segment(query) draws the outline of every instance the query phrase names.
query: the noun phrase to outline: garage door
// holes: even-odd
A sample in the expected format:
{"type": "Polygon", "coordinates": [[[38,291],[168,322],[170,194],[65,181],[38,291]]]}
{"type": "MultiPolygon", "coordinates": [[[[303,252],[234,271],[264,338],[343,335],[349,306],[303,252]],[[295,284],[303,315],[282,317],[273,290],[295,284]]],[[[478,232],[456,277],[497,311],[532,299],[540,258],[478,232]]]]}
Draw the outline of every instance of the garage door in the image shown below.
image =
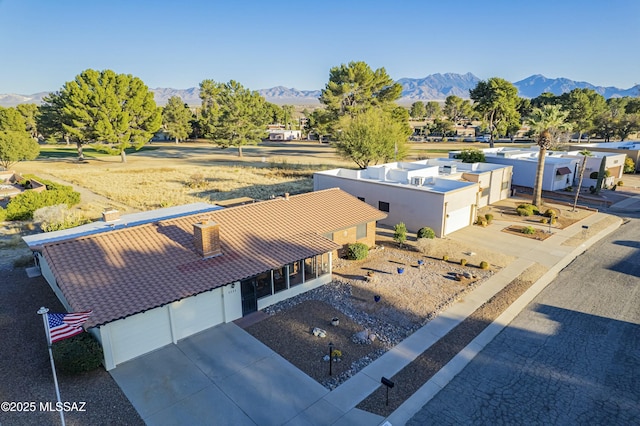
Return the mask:
{"type": "Polygon", "coordinates": [[[446,218],[445,229],[445,235],[470,225],[470,221],[471,205],[466,207],[448,212],[448,217],[446,218]]]}
{"type": "Polygon", "coordinates": [[[172,343],[168,307],[158,308],[120,320],[114,322],[109,325],[113,357],[116,365],[166,345],[172,343]]]}

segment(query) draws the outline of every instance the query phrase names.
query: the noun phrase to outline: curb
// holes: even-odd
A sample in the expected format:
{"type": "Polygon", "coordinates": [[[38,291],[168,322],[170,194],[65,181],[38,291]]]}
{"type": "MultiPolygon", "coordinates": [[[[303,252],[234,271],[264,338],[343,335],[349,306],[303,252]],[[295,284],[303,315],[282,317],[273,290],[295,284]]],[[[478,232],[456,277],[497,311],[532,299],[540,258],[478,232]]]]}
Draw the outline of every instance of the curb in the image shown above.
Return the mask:
{"type": "Polygon", "coordinates": [[[574,249],[551,268],[463,349],[380,424],[385,425],[397,425],[404,424],[408,421],[441,390],[463,370],[475,357],[481,351],[505,328],[509,325],[514,318],[543,290],[553,281],[562,270],[597,242],[617,229],[624,223],[619,217],[617,223],[609,226],[574,249]]]}

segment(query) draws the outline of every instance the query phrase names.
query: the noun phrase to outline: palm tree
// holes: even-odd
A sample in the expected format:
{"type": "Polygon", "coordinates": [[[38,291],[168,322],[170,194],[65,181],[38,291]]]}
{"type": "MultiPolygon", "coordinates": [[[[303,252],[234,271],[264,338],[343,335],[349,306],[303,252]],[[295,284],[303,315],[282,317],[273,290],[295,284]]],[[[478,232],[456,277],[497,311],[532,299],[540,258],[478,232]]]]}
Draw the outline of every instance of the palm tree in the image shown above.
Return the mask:
{"type": "Polygon", "coordinates": [[[575,211],[577,204],[580,191],[582,184],[587,161],[587,157],[591,157],[592,156],[591,152],[585,149],[585,150],[580,151],[579,155],[580,153],[583,157],[579,173],[579,181],[575,197],[572,211],[575,211]]]}
{"type": "Polygon", "coordinates": [[[552,143],[556,140],[559,132],[568,128],[566,121],[568,113],[561,110],[560,105],[546,105],[541,108],[535,108],[527,122],[536,135],[536,142],[539,147],[539,154],[534,187],[533,204],[538,207],[541,207],[542,202],[541,198],[544,167],[546,151],[551,148],[552,143]]]}

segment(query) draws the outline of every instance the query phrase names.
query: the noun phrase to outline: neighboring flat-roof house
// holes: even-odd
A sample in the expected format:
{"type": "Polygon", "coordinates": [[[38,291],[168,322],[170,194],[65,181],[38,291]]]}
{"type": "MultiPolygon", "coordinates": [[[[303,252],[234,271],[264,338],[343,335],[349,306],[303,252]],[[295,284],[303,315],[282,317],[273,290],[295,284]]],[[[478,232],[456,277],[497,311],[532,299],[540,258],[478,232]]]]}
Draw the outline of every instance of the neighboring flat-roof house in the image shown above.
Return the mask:
{"type": "Polygon", "coordinates": [[[277,302],[325,284],[331,280],[331,265],[334,252],[346,243],[358,241],[371,245],[375,244],[375,222],[386,215],[342,191],[333,189],[227,208],[212,206],[211,210],[129,225],[127,217],[123,217],[110,229],[99,228],[99,233],[57,236],[44,234],[43,240],[24,238],[35,253],[44,277],[69,311],[94,310],[87,325],[102,344],[106,369],[111,369],[123,362],[218,324],[229,322],[277,302]]]}
{"type": "Polygon", "coordinates": [[[299,130],[279,129],[269,129],[269,141],[273,141],[301,140],[302,132],[299,130]]]}
{"type": "Polygon", "coordinates": [[[511,167],[479,163],[467,164],[452,160],[440,159],[432,159],[413,162],[397,162],[369,167],[363,170],[337,169],[314,173],[314,191],[337,187],[388,214],[380,223],[391,226],[401,222],[405,223],[407,229],[414,232],[425,226],[431,227],[437,236],[441,237],[472,224],[476,220],[477,208],[508,197],[510,189],[511,167]]]}
{"type": "MultiPolygon", "coordinates": [[[[578,185],[580,167],[583,157],[579,151],[546,151],[542,190],[550,191],[562,190],[570,186],[578,185]]],[[[528,149],[503,147],[483,149],[487,163],[511,164],[513,168],[513,184],[528,187],[534,186],[539,154],[539,149],[535,146],[528,149]]],[[[605,168],[611,173],[606,184],[611,184],[614,180],[622,178],[624,162],[624,155],[616,153],[610,153],[591,151],[591,157],[587,157],[587,163],[583,180],[583,186],[596,185],[597,179],[590,179],[591,172],[599,172],[601,160],[605,160],[605,168]]],[[[459,151],[449,153],[450,157],[455,156],[459,151]]]]}
{"type": "Polygon", "coordinates": [[[569,147],[573,150],[581,151],[586,149],[592,152],[608,152],[620,154],[624,154],[635,162],[635,172],[640,172],[640,141],[624,141],[622,142],[590,143],[584,143],[574,144],[569,147]]]}
{"type": "MultiPolygon", "coordinates": [[[[539,151],[537,147],[532,147],[531,149],[511,148],[500,147],[483,149],[487,163],[507,165],[512,166],[513,174],[512,183],[519,186],[532,187],[534,186],[538,162],[539,151]]],[[[543,178],[542,189],[546,191],[553,191],[562,190],[570,186],[574,185],[574,178],[580,158],[574,157],[564,157],[560,155],[554,155],[553,151],[548,151],[545,160],[543,178]]],[[[449,157],[453,158],[461,151],[450,151],[449,157]]]]}

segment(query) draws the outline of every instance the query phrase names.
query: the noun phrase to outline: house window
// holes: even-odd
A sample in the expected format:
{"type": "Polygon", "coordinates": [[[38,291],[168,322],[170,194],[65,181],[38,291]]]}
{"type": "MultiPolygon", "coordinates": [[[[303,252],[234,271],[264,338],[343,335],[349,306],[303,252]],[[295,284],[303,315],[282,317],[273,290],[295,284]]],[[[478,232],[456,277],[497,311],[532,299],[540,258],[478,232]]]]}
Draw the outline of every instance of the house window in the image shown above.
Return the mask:
{"type": "Polygon", "coordinates": [[[390,210],[390,206],[388,202],[380,201],[379,202],[379,210],[385,212],[389,212],[390,210]]]}
{"type": "Polygon", "coordinates": [[[315,257],[311,257],[304,260],[304,271],[305,281],[309,281],[318,277],[317,258],[315,257]]]}
{"type": "Polygon", "coordinates": [[[287,289],[286,280],[286,268],[284,267],[273,270],[273,275],[274,293],[276,293],[287,289]]]}
{"type": "Polygon", "coordinates": [[[365,198],[363,197],[357,197],[360,201],[365,202],[365,198]]]}
{"type": "Polygon", "coordinates": [[[490,192],[490,188],[488,186],[487,188],[483,188],[482,191],[481,196],[484,197],[489,196],[490,192]]]}
{"type": "Polygon", "coordinates": [[[368,224],[364,223],[356,226],[356,240],[362,239],[367,237],[367,225],[368,224]]]}
{"type": "Polygon", "coordinates": [[[272,294],[271,281],[271,270],[261,274],[256,277],[256,292],[257,298],[260,298],[268,296],[272,294]]]}
{"type": "Polygon", "coordinates": [[[301,261],[296,261],[288,265],[289,283],[290,287],[301,284],[303,282],[303,278],[301,265],[301,261]]]}
{"type": "Polygon", "coordinates": [[[503,190],[507,190],[509,186],[509,182],[507,181],[506,181],[502,182],[502,184],[501,189],[503,190]]]}

